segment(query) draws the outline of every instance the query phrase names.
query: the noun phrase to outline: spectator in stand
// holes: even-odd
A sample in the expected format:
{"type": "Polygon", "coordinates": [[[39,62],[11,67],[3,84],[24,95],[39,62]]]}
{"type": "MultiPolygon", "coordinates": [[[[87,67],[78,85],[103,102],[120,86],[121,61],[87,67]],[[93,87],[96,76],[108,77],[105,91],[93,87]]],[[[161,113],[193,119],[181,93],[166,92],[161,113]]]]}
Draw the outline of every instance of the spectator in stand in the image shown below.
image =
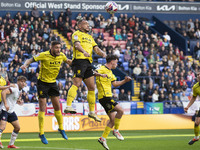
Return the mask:
{"type": "Polygon", "coordinates": [[[88,22],[89,26],[93,28],[94,26],[94,22],[90,16],[88,19],[88,22]]]}
{"type": "Polygon", "coordinates": [[[191,31],[189,30],[194,29],[194,21],[193,23],[192,19],[189,19],[187,23],[187,28],[188,26],[187,31],[191,31]]]}
{"type": "Polygon", "coordinates": [[[183,34],[183,30],[180,23],[178,23],[175,29],[175,31],[176,31],[181,34],[183,34]]]}
{"type": "Polygon", "coordinates": [[[196,46],[194,48],[194,56],[196,56],[195,58],[198,59],[200,59],[200,45],[199,41],[197,41],[196,46]],[[195,55],[195,54],[196,54],[197,55],[195,55]]]}
{"type": "Polygon", "coordinates": [[[72,14],[72,13],[70,9],[71,8],[67,8],[65,14],[65,16],[69,18],[69,24],[71,25],[72,16],[71,18],[72,14]]]}
{"type": "Polygon", "coordinates": [[[108,23],[107,22],[104,17],[100,22],[100,28],[101,28],[105,29],[108,23]]]}
{"type": "Polygon", "coordinates": [[[126,94],[124,89],[121,89],[119,95],[119,101],[128,101],[128,97],[127,94],[126,94]]]}
{"type": "Polygon", "coordinates": [[[48,16],[49,20],[49,24],[50,28],[54,29],[56,25],[55,22],[55,17],[53,13],[53,11],[50,11],[48,16]]]}
{"type": "Polygon", "coordinates": [[[57,24],[57,28],[60,34],[63,30],[64,24],[64,21],[61,16],[60,18],[59,16],[57,24]]]}
{"type": "Polygon", "coordinates": [[[182,92],[181,97],[180,95],[180,100],[183,102],[188,102],[189,100],[188,96],[185,95],[185,92],[182,92]]]}
{"type": "Polygon", "coordinates": [[[44,10],[41,18],[41,20],[45,22],[45,24],[49,24],[49,18],[46,14],[44,10]]]}
{"type": "Polygon", "coordinates": [[[33,11],[32,9],[31,14],[34,18],[34,20],[37,20],[38,19],[40,15],[38,10],[36,5],[35,7],[34,5],[33,11]]]}
{"type": "Polygon", "coordinates": [[[142,71],[142,69],[141,69],[139,64],[137,64],[136,67],[134,67],[133,71],[133,75],[136,80],[137,78],[141,73],[142,71]]]}
{"type": "Polygon", "coordinates": [[[132,101],[132,98],[131,91],[128,91],[127,93],[128,101],[132,101]]]}
{"type": "Polygon", "coordinates": [[[129,53],[128,54],[128,50],[126,50],[124,54],[124,61],[127,62],[131,59],[131,57],[129,53]]]}
{"type": "Polygon", "coordinates": [[[164,33],[163,38],[167,39],[168,43],[169,42],[171,41],[171,37],[169,36],[167,31],[165,32],[164,33]]]}
{"type": "Polygon", "coordinates": [[[0,42],[3,43],[6,41],[6,35],[7,37],[5,30],[4,32],[4,28],[1,28],[0,33],[0,42]]]}
{"type": "Polygon", "coordinates": [[[154,92],[152,96],[152,102],[158,102],[159,100],[159,94],[157,90],[154,90],[154,92]]]}
{"type": "Polygon", "coordinates": [[[159,97],[159,102],[162,102],[166,100],[166,97],[164,93],[161,93],[159,97]]]}
{"type": "Polygon", "coordinates": [[[136,57],[139,61],[140,58],[143,62],[144,58],[144,55],[143,57],[142,51],[138,51],[138,53],[136,57]]]}
{"type": "Polygon", "coordinates": [[[34,82],[31,82],[31,84],[29,90],[29,94],[35,94],[37,91],[37,89],[34,82]]]}
{"type": "Polygon", "coordinates": [[[119,99],[119,96],[117,92],[116,93],[116,89],[113,89],[113,93],[111,94],[113,94],[112,98],[116,101],[120,100],[119,99]]]}
{"type": "Polygon", "coordinates": [[[145,96],[144,101],[147,102],[152,102],[152,96],[154,91],[153,86],[153,82],[149,82],[149,86],[147,88],[145,92],[145,96]]]}

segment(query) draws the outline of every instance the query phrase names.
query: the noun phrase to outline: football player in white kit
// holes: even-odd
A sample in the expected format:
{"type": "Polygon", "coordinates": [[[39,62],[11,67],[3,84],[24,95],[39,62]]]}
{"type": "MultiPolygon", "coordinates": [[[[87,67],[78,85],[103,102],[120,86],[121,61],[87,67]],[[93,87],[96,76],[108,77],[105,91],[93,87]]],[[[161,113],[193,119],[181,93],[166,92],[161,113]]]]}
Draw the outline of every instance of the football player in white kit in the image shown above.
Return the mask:
{"type": "Polygon", "coordinates": [[[14,128],[13,133],[12,131],[11,138],[9,144],[7,148],[19,148],[14,145],[14,143],[18,135],[18,133],[20,129],[20,127],[17,115],[16,114],[14,111],[14,107],[16,103],[21,104],[24,102],[20,99],[21,90],[24,88],[27,78],[23,76],[19,76],[17,79],[17,84],[13,84],[15,85],[12,87],[10,87],[2,91],[2,102],[0,106],[0,148],[3,148],[1,141],[2,132],[5,130],[7,122],[11,123],[14,128]]]}

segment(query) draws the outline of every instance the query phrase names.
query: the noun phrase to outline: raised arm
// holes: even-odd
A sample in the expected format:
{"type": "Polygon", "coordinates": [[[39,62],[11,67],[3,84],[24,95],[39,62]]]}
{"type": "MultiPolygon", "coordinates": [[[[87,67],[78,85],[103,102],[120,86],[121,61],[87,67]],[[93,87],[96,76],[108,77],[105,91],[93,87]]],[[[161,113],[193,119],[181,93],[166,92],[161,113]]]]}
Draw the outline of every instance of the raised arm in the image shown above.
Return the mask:
{"type": "Polygon", "coordinates": [[[95,45],[94,50],[96,54],[105,58],[107,56],[105,52],[101,50],[97,45],[96,47],[95,45]]]}
{"type": "Polygon", "coordinates": [[[80,41],[79,43],[78,41],[74,43],[75,48],[79,51],[83,53],[85,57],[90,57],[89,53],[86,52],[82,47],[80,43],[80,41]]]}
{"type": "Polygon", "coordinates": [[[26,69],[33,61],[34,63],[34,58],[29,58],[31,59],[27,59],[23,65],[22,64],[21,69],[26,69]]]}
{"type": "Polygon", "coordinates": [[[0,86],[0,90],[4,90],[10,87],[15,87],[15,85],[13,84],[9,84],[11,85],[4,86],[0,86]]]}
{"type": "Polygon", "coordinates": [[[126,83],[127,82],[131,81],[132,80],[131,77],[127,76],[126,76],[124,80],[118,81],[113,81],[112,84],[114,87],[117,87],[122,85],[126,83]]]}
{"type": "Polygon", "coordinates": [[[196,97],[193,96],[189,103],[188,103],[187,107],[184,108],[184,111],[187,112],[190,106],[195,102],[196,98],[196,97]]]}
{"type": "Polygon", "coordinates": [[[71,66],[72,64],[72,60],[71,59],[67,59],[65,62],[71,66]]]}

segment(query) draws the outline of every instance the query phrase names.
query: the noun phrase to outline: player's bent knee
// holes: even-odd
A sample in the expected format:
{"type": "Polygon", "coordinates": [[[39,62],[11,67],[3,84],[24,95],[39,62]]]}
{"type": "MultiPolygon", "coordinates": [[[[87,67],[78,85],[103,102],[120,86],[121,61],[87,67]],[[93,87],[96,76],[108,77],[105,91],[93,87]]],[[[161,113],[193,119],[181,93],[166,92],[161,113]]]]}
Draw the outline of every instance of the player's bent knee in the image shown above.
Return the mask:
{"type": "Polygon", "coordinates": [[[20,131],[20,127],[15,127],[14,130],[14,132],[18,133],[20,131]]]}

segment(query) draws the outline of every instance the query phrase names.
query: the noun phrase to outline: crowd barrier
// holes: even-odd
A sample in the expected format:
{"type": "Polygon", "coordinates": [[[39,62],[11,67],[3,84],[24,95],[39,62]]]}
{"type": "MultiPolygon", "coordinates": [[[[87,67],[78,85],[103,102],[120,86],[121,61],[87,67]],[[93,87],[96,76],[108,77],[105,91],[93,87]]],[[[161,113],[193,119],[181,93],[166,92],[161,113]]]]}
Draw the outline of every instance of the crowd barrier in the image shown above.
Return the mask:
{"type": "MultiPolygon", "coordinates": [[[[163,108],[162,103],[155,103],[133,102],[120,102],[120,104],[123,108],[125,112],[125,115],[123,115],[120,126],[120,130],[146,130],[169,129],[192,129],[194,124],[192,120],[192,116],[197,108],[198,109],[199,102],[195,102],[191,107],[188,114],[163,114],[163,108]],[[142,108],[145,113],[145,110],[147,114],[142,114],[142,108]]],[[[66,114],[63,113],[63,122],[64,130],[69,131],[103,131],[108,122],[108,118],[105,112],[101,106],[97,102],[95,108],[98,115],[102,120],[102,122],[96,122],[92,119],[88,118],[87,114],[89,111],[87,103],[73,103],[73,107],[79,112],[76,115],[66,114]]],[[[39,132],[37,115],[38,109],[38,104],[30,104],[25,104],[22,106],[16,105],[15,110],[18,116],[21,128],[21,132],[39,132]]],[[[53,108],[51,104],[48,104],[44,124],[45,132],[57,132],[58,126],[56,119],[53,115],[53,108]]],[[[12,133],[13,128],[9,123],[6,128],[5,133],[12,133]]],[[[65,103],[61,103],[62,113],[66,105],[65,103]]],[[[188,102],[183,102],[183,105],[186,106],[188,102]]]]}
{"type": "MultiPolygon", "coordinates": [[[[175,102],[175,101],[153,102],[134,101],[128,102],[124,102],[120,101],[122,102],[118,102],[121,106],[123,108],[124,112],[125,115],[138,114],[182,114],[184,113],[183,108],[189,103],[187,102],[182,102],[183,107],[174,107],[173,105],[169,105],[171,103],[175,102]],[[167,105],[166,107],[166,103],[168,103],[168,107],[167,105]]],[[[21,106],[16,104],[15,111],[18,116],[37,116],[39,109],[39,104],[37,103],[28,103],[21,106]]],[[[72,107],[77,110],[77,115],[88,115],[89,111],[89,107],[88,103],[72,103],[72,107]]],[[[194,115],[196,110],[198,110],[199,101],[196,101],[189,109],[187,114],[185,115],[190,115],[190,116],[194,115]]],[[[106,115],[106,114],[103,107],[97,102],[95,106],[95,112],[99,115],[106,115]]],[[[52,116],[54,115],[54,111],[52,103],[47,103],[46,116],[52,116]]],[[[62,109],[62,114],[65,115],[64,110],[66,107],[66,103],[60,103],[61,111],[62,109]]]]}

